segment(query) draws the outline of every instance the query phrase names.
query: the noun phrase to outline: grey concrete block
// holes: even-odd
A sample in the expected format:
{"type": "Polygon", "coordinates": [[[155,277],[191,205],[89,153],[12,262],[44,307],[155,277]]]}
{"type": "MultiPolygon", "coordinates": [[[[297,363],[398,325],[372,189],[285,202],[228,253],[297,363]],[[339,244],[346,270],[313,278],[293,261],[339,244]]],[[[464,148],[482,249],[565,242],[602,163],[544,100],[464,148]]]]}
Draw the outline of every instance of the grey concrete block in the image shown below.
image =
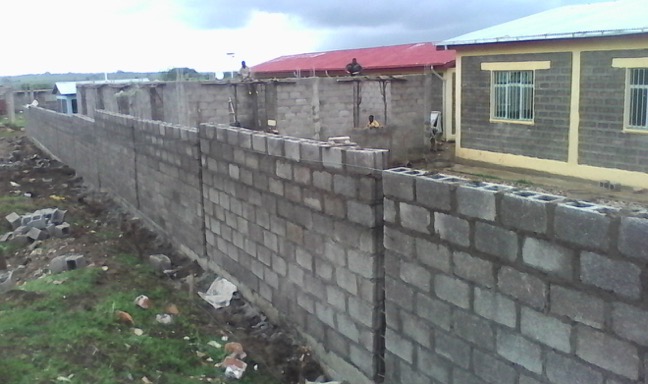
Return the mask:
{"type": "Polygon", "coordinates": [[[358,295],[358,279],[357,275],[343,268],[337,268],[335,272],[336,282],[338,286],[348,292],[352,295],[358,295]]]}
{"type": "Polygon", "coordinates": [[[473,361],[474,371],[476,375],[485,381],[491,384],[516,384],[517,374],[515,369],[502,361],[484,353],[477,349],[473,349],[473,361]]]}
{"type": "Polygon", "coordinates": [[[591,367],[571,357],[549,351],[546,360],[546,375],[552,383],[561,384],[603,384],[603,375],[591,367]]]}
{"type": "Polygon", "coordinates": [[[605,302],[600,299],[582,292],[555,285],[552,285],[550,293],[550,305],[551,313],[568,317],[578,322],[597,328],[603,328],[605,319],[605,302]]]}
{"type": "Polygon", "coordinates": [[[344,168],[343,157],[343,149],[339,147],[322,147],[322,162],[325,168],[340,170],[344,168]]]}
{"type": "Polygon", "coordinates": [[[414,362],[414,343],[393,330],[387,327],[385,334],[385,342],[386,350],[399,357],[398,358],[411,364],[415,363],[414,362]]]}
{"type": "Polygon", "coordinates": [[[293,167],[291,162],[285,161],[280,160],[276,162],[276,175],[280,178],[288,180],[292,180],[293,178],[293,167]]]}
{"type": "Polygon", "coordinates": [[[430,292],[432,276],[430,272],[416,264],[407,262],[401,259],[400,266],[400,277],[402,281],[415,287],[419,289],[424,292],[430,292]]]}
{"type": "Polygon", "coordinates": [[[347,200],[347,214],[350,221],[366,227],[373,228],[381,224],[382,224],[382,206],[367,204],[351,200],[347,200]]]}
{"type": "Polygon", "coordinates": [[[469,369],[470,363],[470,357],[471,345],[456,337],[455,337],[447,332],[441,330],[437,330],[434,337],[435,343],[435,352],[457,365],[465,369],[469,369]]]}
{"type": "Polygon", "coordinates": [[[392,200],[385,198],[383,203],[384,221],[389,223],[396,224],[398,213],[396,202],[392,200]]]}
{"type": "MultiPolygon", "coordinates": [[[[416,297],[414,311],[418,316],[443,329],[449,331],[451,327],[451,306],[439,300],[432,298],[425,294],[418,293],[414,296],[416,297]]],[[[399,296],[400,303],[405,302],[401,298],[405,296],[399,296]]]]}
{"type": "Polygon", "coordinates": [[[636,265],[628,262],[613,260],[592,252],[582,252],[580,261],[581,273],[581,281],[586,284],[590,284],[605,290],[611,291],[621,296],[632,299],[636,299],[640,298],[642,288],[640,275],[642,270],[636,265]]]}
{"type": "Polygon", "coordinates": [[[543,344],[563,352],[569,353],[571,350],[570,339],[572,330],[571,326],[553,317],[545,315],[529,308],[522,307],[521,314],[521,333],[543,344]]]}
{"type": "Polygon", "coordinates": [[[510,261],[515,261],[518,253],[518,238],[515,232],[504,229],[500,227],[480,222],[477,222],[475,229],[475,245],[477,249],[488,254],[510,261]]]}
{"type": "Polygon", "coordinates": [[[471,185],[461,185],[456,189],[457,205],[457,211],[461,214],[472,218],[476,218],[489,221],[494,221],[496,217],[496,191],[488,190],[471,185]]]}
{"type": "Polygon", "coordinates": [[[255,151],[260,152],[265,154],[268,153],[267,144],[267,138],[268,136],[264,134],[253,134],[252,139],[252,149],[255,151]]]}
{"type": "Polygon", "coordinates": [[[272,156],[283,157],[284,155],[284,147],[285,139],[281,137],[272,135],[267,137],[267,146],[268,154],[272,156]]]}
{"type": "Polygon", "coordinates": [[[495,278],[493,264],[490,262],[470,255],[470,254],[463,252],[455,251],[453,254],[453,262],[455,275],[487,287],[493,287],[495,284],[495,278]]]}
{"type": "Polygon", "coordinates": [[[313,185],[318,188],[322,189],[326,191],[333,191],[333,176],[331,173],[323,171],[313,171],[313,185]]]}
{"type": "Polygon", "coordinates": [[[543,370],[542,352],[542,348],[538,345],[515,333],[501,329],[499,329],[496,338],[496,350],[499,355],[511,362],[521,366],[534,373],[542,374],[543,370]]]}
{"type": "Polygon", "coordinates": [[[450,264],[450,249],[444,245],[431,242],[421,238],[415,238],[416,256],[417,260],[423,264],[438,270],[449,274],[451,269],[450,264]]]}
{"type": "Polygon", "coordinates": [[[301,160],[316,164],[322,164],[322,156],[321,147],[319,143],[315,142],[301,142],[300,147],[301,145],[301,160]]]}
{"type": "Polygon", "coordinates": [[[433,175],[427,176],[417,177],[415,181],[416,202],[426,207],[443,211],[450,211],[451,207],[451,192],[452,184],[443,181],[444,175],[433,175]]]}
{"type": "Polygon", "coordinates": [[[76,254],[70,254],[68,255],[64,255],[58,256],[54,258],[50,261],[49,268],[52,273],[58,273],[69,270],[73,270],[82,268],[86,266],[87,262],[84,255],[76,254]]]}
{"type": "Polygon", "coordinates": [[[610,225],[610,218],[603,214],[587,208],[593,208],[588,206],[583,208],[571,205],[561,204],[556,207],[554,223],[554,234],[557,238],[573,244],[579,245],[584,247],[605,250],[609,249],[609,238],[608,233],[610,225]]]}
{"type": "Polygon", "coordinates": [[[644,260],[648,260],[648,236],[645,235],[648,233],[648,219],[644,218],[622,217],[619,230],[619,242],[618,247],[621,253],[628,257],[640,259],[644,260]]]}
{"type": "Polygon", "coordinates": [[[612,328],[615,333],[628,340],[644,346],[648,346],[648,311],[643,310],[623,303],[614,303],[612,313],[612,328]]]}
{"type": "Polygon", "coordinates": [[[346,313],[347,309],[347,295],[340,289],[336,287],[332,286],[327,286],[326,289],[327,302],[335,308],[346,313]]]}
{"type": "Polygon", "coordinates": [[[284,143],[285,156],[289,159],[295,161],[299,162],[301,159],[300,151],[301,145],[300,141],[287,139],[284,143]]]}
{"type": "Polygon", "coordinates": [[[454,244],[466,247],[470,246],[470,225],[468,221],[441,213],[435,212],[434,217],[434,226],[435,232],[439,235],[441,239],[448,241],[454,244]]]}
{"type": "Polygon", "coordinates": [[[519,193],[507,193],[502,197],[501,206],[501,220],[504,225],[518,229],[543,234],[547,232],[548,226],[547,202],[543,201],[539,201],[531,198],[525,194],[519,193]]]}
{"type": "Polygon", "coordinates": [[[402,324],[401,329],[403,334],[410,339],[415,341],[418,344],[428,348],[432,348],[434,338],[432,328],[426,320],[427,319],[422,319],[417,316],[406,311],[399,311],[399,319],[402,324]]]}
{"type": "Polygon", "coordinates": [[[493,327],[491,322],[467,312],[459,310],[455,310],[453,313],[453,330],[454,334],[472,343],[477,345],[481,348],[487,350],[495,350],[495,339],[493,327]]]}
{"type": "Polygon", "coordinates": [[[378,324],[377,320],[381,314],[379,312],[377,308],[371,303],[362,300],[354,296],[350,296],[348,300],[348,312],[351,316],[354,319],[361,324],[374,330],[378,324]]]}
{"type": "Polygon", "coordinates": [[[543,271],[551,273],[564,278],[568,280],[572,280],[572,264],[574,257],[574,252],[557,244],[542,240],[528,237],[524,239],[522,254],[523,262],[537,268],[543,271]]]}
{"type": "Polygon", "coordinates": [[[533,307],[541,310],[544,309],[547,303],[547,285],[541,280],[533,276],[526,273],[520,272],[509,267],[502,267],[498,274],[498,287],[502,293],[512,296],[533,307]]]}
{"type": "Polygon", "coordinates": [[[431,223],[431,217],[430,213],[427,209],[417,206],[401,202],[399,205],[400,219],[401,225],[406,228],[414,230],[425,234],[429,234],[429,227],[431,223]]]}
{"type": "Polygon", "coordinates": [[[435,292],[440,299],[459,307],[467,309],[470,308],[470,286],[464,282],[458,279],[439,274],[434,278],[434,284],[435,292]]]}
{"type": "Polygon", "coordinates": [[[509,299],[503,295],[497,293],[492,290],[475,287],[474,294],[474,309],[476,314],[511,328],[515,328],[517,323],[517,315],[516,306],[513,300],[509,299]]]}
{"type": "Polygon", "coordinates": [[[451,367],[449,363],[439,357],[431,351],[422,347],[417,347],[417,364],[418,370],[427,376],[442,383],[448,383],[449,381],[451,367]]]}
{"type": "Polygon", "coordinates": [[[346,157],[346,161],[345,163],[347,171],[354,173],[365,174],[372,174],[376,169],[376,151],[372,150],[360,149],[347,149],[345,152],[346,157]]]}
{"type": "Polygon", "coordinates": [[[295,165],[294,164],[293,169],[294,180],[298,183],[302,184],[309,185],[312,183],[311,169],[310,168],[306,166],[295,165]]]}
{"type": "Polygon", "coordinates": [[[12,227],[12,229],[15,229],[22,225],[21,216],[14,212],[13,212],[8,215],[5,218],[9,223],[12,227]]]}
{"type": "Polygon", "coordinates": [[[384,247],[387,249],[398,253],[409,258],[410,256],[414,254],[415,246],[415,238],[397,230],[397,229],[390,227],[385,227],[384,232],[384,247]]]}
{"type": "Polygon", "coordinates": [[[408,201],[414,201],[414,185],[415,179],[414,175],[418,175],[419,173],[408,168],[396,168],[389,170],[383,171],[383,191],[386,196],[393,197],[399,200],[408,201]]]}
{"type": "Polygon", "coordinates": [[[583,326],[579,326],[577,331],[576,348],[576,354],[584,360],[595,365],[630,379],[634,380],[638,379],[639,373],[640,361],[637,348],[631,344],[612,337],[604,333],[583,326]]]}
{"type": "Polygon", "coordinates": [[[348,269],[352,272],[363,278],[368,279],[378,278],[382,271],[378,271],[378,257],[372,254],[351,249],[347,249],[347,255],[348,269]]]}
{"type": "Polygon", "coordinates": [[[26,236],[31,239],[35,241],[38,240],[44,240],[50,237],[46,230],[42,230],[35,227],[31,227],[29,231],[27,232],[26,236]]]}
{"type": "Polygon", "coordinates": [[[358,196],[358,180],[357,178],[345,175],[337,174],[333,176],[333,189],[336,194],[340,194],[348,198],[356,199],[358,196]]]}

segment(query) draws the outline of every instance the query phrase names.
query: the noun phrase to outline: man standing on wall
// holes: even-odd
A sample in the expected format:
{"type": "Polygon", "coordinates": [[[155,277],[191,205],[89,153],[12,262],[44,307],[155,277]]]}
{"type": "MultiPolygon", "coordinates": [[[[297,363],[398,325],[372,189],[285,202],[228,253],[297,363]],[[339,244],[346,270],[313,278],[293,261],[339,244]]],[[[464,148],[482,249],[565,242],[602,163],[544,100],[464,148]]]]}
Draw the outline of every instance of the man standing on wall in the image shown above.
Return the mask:
{"type": "Polygon", "coordinates": [[[248,68],[245,61],[242,61],[241,63],[241,67],[239,71],[239,74],[242,79],[243,80],[247,80],[251,79],[251,71],[249,67],[248,68]]]}

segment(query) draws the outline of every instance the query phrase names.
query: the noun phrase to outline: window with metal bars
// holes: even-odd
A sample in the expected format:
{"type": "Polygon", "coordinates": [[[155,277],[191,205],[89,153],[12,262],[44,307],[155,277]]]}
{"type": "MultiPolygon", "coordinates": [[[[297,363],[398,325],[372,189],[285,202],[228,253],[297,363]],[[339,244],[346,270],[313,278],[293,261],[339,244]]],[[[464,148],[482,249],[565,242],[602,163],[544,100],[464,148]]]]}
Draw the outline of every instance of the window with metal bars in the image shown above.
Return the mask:
{"type": "Polygon", "coordinates": [[[492,86],[491,93],[492,97],[491,110],[491,118],[495,120],[507,120],[532,122],[534,117],[533,103],[534,91],[534,71],[528,70],[523,71],[492,71],[492,86]]]}
{"type": "Polygon", "coordinates": [[[626,101],[627,119],[627,128],[634,129],[648,130],[648,68],[629,68],[628,79],[628,89],[626,101]]]}

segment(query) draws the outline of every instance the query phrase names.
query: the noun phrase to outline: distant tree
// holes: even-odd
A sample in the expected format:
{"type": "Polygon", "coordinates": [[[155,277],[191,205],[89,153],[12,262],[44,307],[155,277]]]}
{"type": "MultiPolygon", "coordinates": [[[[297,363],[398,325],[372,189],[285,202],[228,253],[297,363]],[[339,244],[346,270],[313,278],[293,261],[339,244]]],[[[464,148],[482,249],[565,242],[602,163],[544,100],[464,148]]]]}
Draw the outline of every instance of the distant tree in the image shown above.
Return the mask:
{"type": "Polygon", "coordinates": [[[179,79],[197,79],[203,76],[194,69],[184,67],[182,68],[174,68],[162,74],[162,80],[169,81],[173,81],[179,79]]]}

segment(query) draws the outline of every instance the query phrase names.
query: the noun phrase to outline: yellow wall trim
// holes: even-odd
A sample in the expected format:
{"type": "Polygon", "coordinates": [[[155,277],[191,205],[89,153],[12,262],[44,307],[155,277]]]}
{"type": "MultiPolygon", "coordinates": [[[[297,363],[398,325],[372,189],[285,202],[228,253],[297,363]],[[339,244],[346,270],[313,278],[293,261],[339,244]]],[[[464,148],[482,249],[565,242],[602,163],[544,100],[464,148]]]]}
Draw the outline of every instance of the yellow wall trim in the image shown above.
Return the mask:
{"type": "Polygon", "coordinates": [[[497,70],[505,71],[518,70],[538,70],[549,69],[551,65],[551,61],[521,61],[517,62],[489,62],[481,63],[481,70],[488,70],[492,71],[497,70]]]}
{"type": "Polygon", "coordinates": [[[463,148],[456,148],[456,156],[463,159],[471,160],[490,163],[501,166],[527,169],[565,176],[595,181],[607,180],[616,183],[633,187],[648,188],[648,173],[598,167],[578,164],[574,164],[553,160],[548,160],[525,156],[500,153],[463,148]]]}
{"type": "Polygon", "coordinates": [[[648,68],[648,57],[640,57],[638,58],[613,58],[612,63],[612,67],[617,68],[648,68]]]}
{"type": "Polygon", "coordinates": [[[578,164],[579,133],[580,121],[580,87],[581,81],[580,77],[581,71],[581,51],[574,51],[572,54],[572,71],[571,88],[570,111],[570,120],[568,140],[568,163],[573,164],[578,164]]]}

